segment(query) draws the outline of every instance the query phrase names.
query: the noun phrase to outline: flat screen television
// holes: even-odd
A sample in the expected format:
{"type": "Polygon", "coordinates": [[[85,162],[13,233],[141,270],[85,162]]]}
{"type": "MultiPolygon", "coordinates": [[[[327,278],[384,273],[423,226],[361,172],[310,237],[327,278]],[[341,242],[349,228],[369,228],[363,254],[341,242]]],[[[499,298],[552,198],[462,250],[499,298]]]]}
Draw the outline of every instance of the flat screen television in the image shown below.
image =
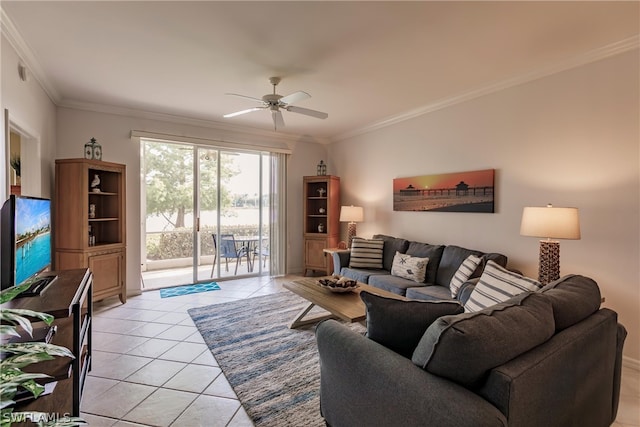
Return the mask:
{"type": "MultiPolygon", "coordinates": [[[[51,217],[51,201],[48,199],[32,197],[11,195],[9,199],[5,202],[0,212],[0,233],[1,289],[5,289],[25,283],[44,271],[50,269],[52,260],[51,217]]],[[[41,285],[36,293],[43,290],[41,285]]]]}

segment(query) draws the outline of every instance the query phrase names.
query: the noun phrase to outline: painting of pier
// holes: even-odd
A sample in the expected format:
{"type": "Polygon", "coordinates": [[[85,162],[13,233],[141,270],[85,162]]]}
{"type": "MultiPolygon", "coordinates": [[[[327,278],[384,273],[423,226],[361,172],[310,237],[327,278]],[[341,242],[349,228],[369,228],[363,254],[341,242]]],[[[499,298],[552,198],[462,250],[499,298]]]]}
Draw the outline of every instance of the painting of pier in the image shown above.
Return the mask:
{"type": "Polygon", "coordinates": [[[424,211],[494,213],[494,169],[476,171],[419,176],[406,178],[397,178],[393,180],[393,199],[394,211],[424,211]]]}

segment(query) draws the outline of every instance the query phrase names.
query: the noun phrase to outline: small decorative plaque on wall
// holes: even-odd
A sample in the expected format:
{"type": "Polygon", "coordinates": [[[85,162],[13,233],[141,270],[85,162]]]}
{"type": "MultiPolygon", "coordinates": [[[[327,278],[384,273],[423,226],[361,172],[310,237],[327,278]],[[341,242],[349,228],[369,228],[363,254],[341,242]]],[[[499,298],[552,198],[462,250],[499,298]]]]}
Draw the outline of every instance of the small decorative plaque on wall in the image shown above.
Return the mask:
{"type": "Polygon", "coordinates": [[[418,176],[406,178],[397,178],[393,180],[393,199],[394,211],[426,211],[457,212],[494,213],[494,169],[476,171],[418,176]]]}

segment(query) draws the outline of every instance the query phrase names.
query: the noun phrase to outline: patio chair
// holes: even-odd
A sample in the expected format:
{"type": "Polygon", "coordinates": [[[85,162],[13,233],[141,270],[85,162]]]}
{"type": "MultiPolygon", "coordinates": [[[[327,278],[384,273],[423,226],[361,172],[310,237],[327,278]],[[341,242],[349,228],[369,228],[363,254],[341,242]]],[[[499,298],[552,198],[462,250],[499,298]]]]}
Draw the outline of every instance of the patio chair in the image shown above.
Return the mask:
{"type": "Polygon", "coordinates": [[[261,242],[264,241],[265,243],[259,243],[259,247],[258,245],[254,250],[253,254],[254,260],[256,256],[261,256],[263,260],[263,268],[267,267],[266,266],[266,261],[268,256],[269,258],[269,247],[268,240],[261,239],[261,242]]]}
{"type": "MultiPolygon", "coordinates": [[[[220,244],[220,257],[225,259],[225,270],[229,272],[228,265],[228,259],[236,259],[236,265],[234,275],[237,274],[238,265],[242,262],[241,258],[246,255],[246,248],[237,248],[234,236],[233,234],[220,234],[221,241],[220,244]]],[[[212,234],[214,249],[214,258],[211,275],[212,278],[215,269],[218,250],[217,245],[216,234],[212,234]]]]}

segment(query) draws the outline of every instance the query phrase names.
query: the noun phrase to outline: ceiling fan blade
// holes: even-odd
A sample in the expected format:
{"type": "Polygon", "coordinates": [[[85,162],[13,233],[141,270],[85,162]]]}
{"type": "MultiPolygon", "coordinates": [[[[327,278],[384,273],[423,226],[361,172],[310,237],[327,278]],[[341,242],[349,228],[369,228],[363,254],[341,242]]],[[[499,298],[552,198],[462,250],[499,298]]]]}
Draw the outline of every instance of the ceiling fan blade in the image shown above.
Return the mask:
{"type": "Polygon", "coordinates": [[[308,93],[301,91],[297,91],[299,92],[296,92],[281,98],[279,102],[283,104],[290,105],[303,100],[307,99],[311,97],[308,93]]]}
{"type": "Polygon", "coordinates": [[[276,110],[272,109],[272,116],[274,124],[274,130],[276,130],[285,126],[283,118],[283,116],[280,110],[276,110]]]}
{"type": "Polygon", "coordinates": [[[328,116],[328,114],[323,112],[318,111],[299,107],[293,106],[288,106],[287,105],[286,110],[290,112],[293,112],[321,119],[326,119],[328,116]]]}
{"type": "Polygon", "coordinates": [[[238,97],[252,100],[263,104],[264,102],[262,99],[248,96],[243,95],[239,94],[231,93],[226,93],[225,95],[238,97]]]}
{"type": "Polygon", "coordinates": [[[247,109],[239,111],[232,113],[226,114],[222,117],[226,118],[229,118],[259,110],[266,108],[264,107],[255,107],[253,108],[247,109]]]}

